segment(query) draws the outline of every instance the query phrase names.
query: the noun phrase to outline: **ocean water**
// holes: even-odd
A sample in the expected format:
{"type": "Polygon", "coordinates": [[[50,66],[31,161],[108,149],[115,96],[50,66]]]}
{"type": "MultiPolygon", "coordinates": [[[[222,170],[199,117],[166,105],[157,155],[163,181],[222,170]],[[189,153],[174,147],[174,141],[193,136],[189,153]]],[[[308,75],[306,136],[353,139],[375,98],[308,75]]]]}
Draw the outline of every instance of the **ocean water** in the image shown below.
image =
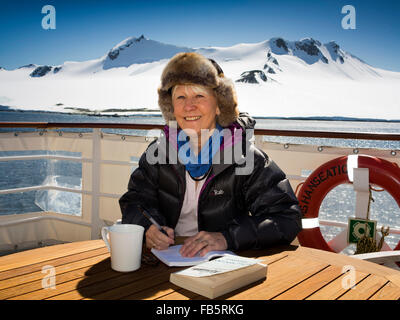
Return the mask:
{"type": "MultiPolygon", "coordinates": [[[[78,162],[42,159],[36,160],[0,161],[0,190],[27,187],[46,184],[77,189],[81,189],[82,164],[78,162]]],[[[0,215],[11,214],[19,214],[27,212],[53,211],[71,215],[81,215],[81,195],[77,193],[52,190],[37,190],[11,194],[0,194],[0,215]]],[[[271,129],[349,132],[367,132],[400,133],[400,122],[374,121],[353,121],[274,119],[257,119],[256,128],[271,129]]],[[[0,121],[49,122],[59,122],[80,123],[85,122],[130,123],[164,124],[163,117],[156,115],[115,116],[99,116],[77,115],[43,112],[23,112],[4,110],[0,109],[0,121]]],[[[354,215],[355,207],[355,194],[351,185],[339,185],[328,193],[321,206],[319,215],[321,219],[343,222],[347,222],[349,217],[354,215]]],[[[376,148],[400,151],[400,141],[382,141],[341,139],[281,137],[265,136],[263,140],[282,143],[311,144],[325,146],[337,146],[359,148],[376,148]]],[[[377,220],[379,224],[400,228],[400,208],[390,194],[384,191],[380,192],[373,191],[374,202],[371,202],[370,219],[377,220]]],[[[332,240],[342,229],[335,227],[322,226],[321,229],[326,241],[332,240]]],[[[147,135],[145,130],[123,130],[103,129],[104,132],[131,135],[147,135]]],[[[43,151],[25,152],[0,151],[0,156],[43,154],[43,151]]],[[[385,240],[393,249],[400,240],[400,235],[389,235],[385,240]]],[[[0,132],[21,132],[35,129],[26,129],[0,128],[0,132]]],[[[80,156],[78,154],[59,151],[51,154],[70,156],[80,156]]],[[[343,253],[352,254],[356,248],[352,245],[345,249],[343,253]]],[[[89,131],[92,129],[64,129],[61,131],[89,131]]]]}

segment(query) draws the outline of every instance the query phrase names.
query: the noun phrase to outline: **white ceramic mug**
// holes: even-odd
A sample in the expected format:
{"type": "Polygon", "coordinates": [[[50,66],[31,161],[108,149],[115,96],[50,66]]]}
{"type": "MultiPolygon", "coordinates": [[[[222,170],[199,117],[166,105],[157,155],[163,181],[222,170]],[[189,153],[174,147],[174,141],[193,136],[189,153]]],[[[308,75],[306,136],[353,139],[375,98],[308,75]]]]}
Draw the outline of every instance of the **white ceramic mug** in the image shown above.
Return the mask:
{"type": "Polygon", "coordinates": [[[140,268],[141,262],[142,247],[143,239],[144,227],[132,224],[115,224],[112,226],[102,228],[102,237],[111,254],[111,268],[116,271],[124,272],[128,272],[136,270],[140,268]]]}

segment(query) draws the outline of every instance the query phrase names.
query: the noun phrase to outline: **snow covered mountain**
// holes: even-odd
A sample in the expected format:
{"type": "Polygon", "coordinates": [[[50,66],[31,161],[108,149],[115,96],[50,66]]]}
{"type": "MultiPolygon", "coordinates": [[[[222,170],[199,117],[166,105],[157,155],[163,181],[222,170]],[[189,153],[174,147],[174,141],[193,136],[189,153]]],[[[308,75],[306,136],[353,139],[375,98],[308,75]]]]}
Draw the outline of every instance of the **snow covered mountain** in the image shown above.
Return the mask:
{"type": "Polygon", "coordinates": [[[0,104],[11,108],[20,109],[57,111],[90,110],[98,112],[118,109],[122,111],[157,110],[157,89],[162,71],[169,58],[179,52],[196,51],[217,61],[221,66],[226,76],[235,81],[240,111],[247,111],[256,116],[293,117],[309,117],[320,116],[392,119],[400,119],[400,93],[398,89],[400,82],[400,73],[374,68],[355,56],[345,51],[334,41],[323,44],[315,39],[307,38],[296,41],[288,41],[279,37],[253,44],[239,44],[229,47],[188,48],[171,45],[148,39],[143,36],[137,38],[131,37],[121,42],[100,58],[82,62],[67,62],[58,66],[42,66],[31,64],[12,70],[0,69],[0,104]]]}
{"type": "Polygon", "coordinates": [[[192,49],[184,47],[178,47],[173,45],[165,44],[152,40],[146,39],[143,35],[138,38],[131,37],[123,41],[111,49],[104,61],[103,68],[105,70],[117,67],[128,67],[133,64],[148,63],[171,57],[179,52],[185,52],[192,51],[192,49]]]}

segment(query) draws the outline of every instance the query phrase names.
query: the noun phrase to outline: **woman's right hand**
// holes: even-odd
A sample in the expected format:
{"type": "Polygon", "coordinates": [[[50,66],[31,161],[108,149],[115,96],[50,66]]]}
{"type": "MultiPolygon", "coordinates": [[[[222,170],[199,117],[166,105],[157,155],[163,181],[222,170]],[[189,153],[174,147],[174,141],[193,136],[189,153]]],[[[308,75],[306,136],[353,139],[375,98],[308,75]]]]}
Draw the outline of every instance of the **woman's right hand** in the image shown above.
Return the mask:
{"type": "Polygon", "coordinates": [[[163,229],[167,232],[168,236],[167,236],[160,231],[158,229],[155,225],[151,225],[148,229],[145,234],[146,240],[146,247],[149,249],[154,248],[158,250],[163,250],[167,249],[170,245],[174,244],[174,230],[166,226],[162,226],[163,229]]]}

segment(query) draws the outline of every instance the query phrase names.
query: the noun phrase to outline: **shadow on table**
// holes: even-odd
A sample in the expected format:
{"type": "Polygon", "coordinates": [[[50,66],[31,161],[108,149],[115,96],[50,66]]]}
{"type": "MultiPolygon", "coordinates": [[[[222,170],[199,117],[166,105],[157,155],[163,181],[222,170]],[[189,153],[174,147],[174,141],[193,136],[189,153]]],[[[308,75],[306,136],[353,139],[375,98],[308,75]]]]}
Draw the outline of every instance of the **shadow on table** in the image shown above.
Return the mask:
{"type": "Polygon", "coordinates": [[[257,257],[268,256],[281,253],[281,252],[286,251],[294,251],[298,249],[298,246],[292,245],[279,245],[277,246],[272,247],[265,249],[256,249],[248,250],[241,252],[237,252],[237,254],[243,256],[248,257],[252,257],[256,258],[257,257]]]}
{"type": "MultiPolygon", "coordinates": [[[[171,289],[179,290],[181,294],[190,299],[207,299],[187,290],[183,290],[169,282],[169,274],[182,269],[175,267],[168,267],[159,261],[151,262],[142,260],[142,266],[139,270],[131,272],[118,272],[111,269],[111,258],[107,258],[93,265],[85,273],[85,277],[77,284],[77,290],[83,298],[94,299],[135,299],[140,300],[149,298],[153,299],[161,295],[165,290],[165,294],[171,293],[171,289]]],[[[242,252],[238,252],[239,255],[249,257],[256,257],[267,256],[277,254],[283,251],[293,251],[297,249],[297,246],[283,245],[261,250],[249,250],[242,252]]],[[[226,299],[242,291],[246,290],[263,282],[265,278],[246,286],[238,289],[217,299],[226,299]]]]}
{"type": "Polygon", "coordinates": [[[111,258],[107,258],[91,266],[85,273],[83,279],[79,282],[77,286],[77,290],[83,298],[92,298],[98,291],[95,289],[100,282],[105,280],[107,274],[110,277],[113,273],[118,274],[110,268],[111,262],[111,258]]]}
{"type": "Polygon", "coordinates": [[[153,296],[159,289],[158,284],[162,285],[167,284],[171,287],[172,284],[169,283],[169,274],[180,269],[177,268],[169,268],[155,259],[156,261],[142,260],[142,265],[140,269],[132,272],[118,272],[111,269],[111,258],[106,258],[90,267],[85,273],[84,277],[78,284],[76,289],[83,299],[92,299],[109,300],[122,299],[128,296],[132,296],[136,299],[145,299],[153,296]],[[154,284],[154,290],[151,290],[152,284],[154,284]]]}

